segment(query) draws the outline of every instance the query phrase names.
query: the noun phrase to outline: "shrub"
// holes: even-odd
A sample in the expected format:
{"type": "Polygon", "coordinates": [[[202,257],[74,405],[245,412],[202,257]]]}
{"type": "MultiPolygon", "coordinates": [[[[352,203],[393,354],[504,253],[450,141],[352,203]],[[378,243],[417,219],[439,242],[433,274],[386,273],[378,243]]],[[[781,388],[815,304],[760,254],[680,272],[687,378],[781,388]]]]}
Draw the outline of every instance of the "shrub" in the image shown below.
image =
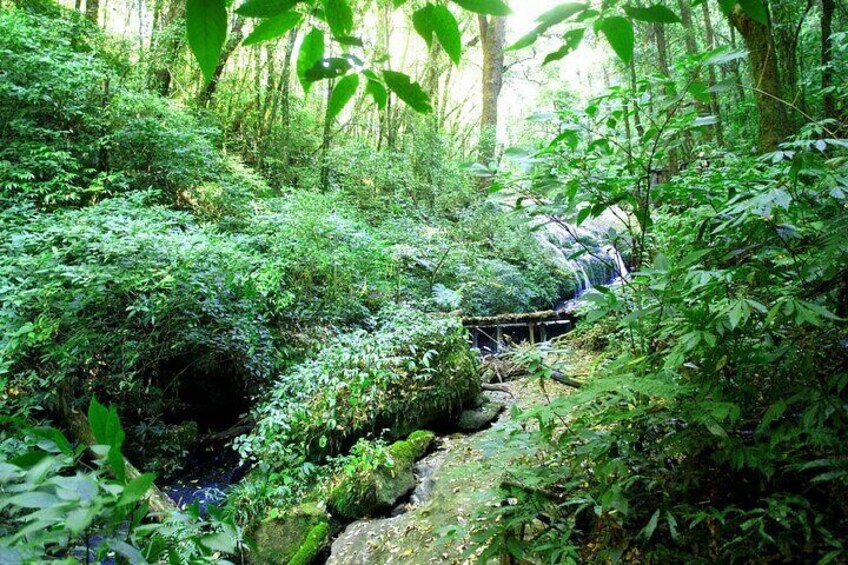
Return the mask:
{"type": "Polygon", "coordinates": [[[456,413],[462,405],[475,397],[480,388],[476,361],[468,346],[465,331],[457,319],[431,317],[409,308],[399,308],[383,319],[378,329],[373,333],[357,330],[340,335],[325,347],[318,356],[280,377],[268,396],[254,410],[257,425],[253,431],[238,443],[243,457],[263,461],[277,469],[299,470],[306,460],[319,461],[326,455],[341,453],[362,437],[381,434],[387,428],[391,437],[399,437],[428,424],[443,421],[446,414],[456,413]]]}

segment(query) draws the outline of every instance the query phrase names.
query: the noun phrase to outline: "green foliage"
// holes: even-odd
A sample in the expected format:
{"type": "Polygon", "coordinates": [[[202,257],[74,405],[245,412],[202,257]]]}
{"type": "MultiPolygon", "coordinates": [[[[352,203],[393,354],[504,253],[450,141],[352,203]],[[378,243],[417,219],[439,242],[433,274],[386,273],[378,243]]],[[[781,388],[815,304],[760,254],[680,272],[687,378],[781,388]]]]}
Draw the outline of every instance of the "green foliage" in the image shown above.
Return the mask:
{"type": "Polygon", "coordinates": [[[216,563],[222,554],[235,554],[240,551],[241,539],[240,529],[230,520],[221,520],[215,512],[208,520],[200,520],[196,508],[163,517],[162,523],[146,523],[148,509],[143,499],[153,482],[153,475],[143,474],[132,479],[125,477],[121,449],[124,435],[114,407],[106,408],[93,399],[89,408],[89,420],[96,443],[91,449],[98,456],[87,462],[83,457],[85,447],[72,445],[58,429],[44,427],[23,429],[13,434],[0,436],[0,556],[4,563],[26,563],[43,562],[70,558],[86,562],[105,560],[109,555],[131,562],[156,562],[164,558],[173,563],[216,563]]]}
{"type": "MultiPolygon", "coordinates": [[[[844,143],[828,138],[819,124],[811,124],[778,152],[758,158],[711,154],[707,162],[676,173],[657,185],[646,183],[655,154],[672,159],[678,138],[694,120],[684,112],[668,111],[682,94],[656,98],[657,116],[651,154],[619,137],[615,125],[627,115],[620,102],[632,94],[613,92],[578,116],[575,127],[540,152],[548,157],[534,188],[553,202],[545,211],[580,222],[614,205],[625,209],[631,232],[609,234],[610,241],[631,240],[640,269],[618,289],[589,294],[590,319],[616,325],[609,342],[612,361],[575,393],[520,415],[538,423],[539,456],[512,471],[505,495],[518,501],[495,512],[500,518],[488,533],[492,551],[556,562],[576,562],[590,547],[592,560],[635,558],[655,561],[837,560],[843,558],[846,529],[845,437],[848,414],[844,317],[848,309],[844,265],[848,258],[844,143]],[[578,179],[582,167],[610,172],[585,185],[578,179]],[[561,183],[547,192],[551,164],[561,183]],[[527,528],[543,518],[550,527],[527,528]]],[[[537,364],[535,374],[543,379],[551,368],[537,364]]]]}
{"type": "Polygon", "coordinates": [[[142,407],[149,402],[141,376],[169,378],[166,363],[188,356],[200,374],[223,364],[255,384],[270,374],[276,358],[271,332],[251,274],[258,269],[253,257],[238,248],[233,239],[207,226],[197,225],[188,214],[146,205],[142,194],[129,199],[113,199],[85,209],[48,214],[37,212],[28,207],[8,207],[0,217],[3,257],[0,272],[3,282],[2,297],[3,403],[17,410],[44,404],[55,391],[56,384],[69,380],[123,405],[142,407]]]}
{"type": "Polygon", "coordinates": [[[479,390],[476,359],[468,348],[465,331],[456,318],[428,316],[409,308],[399,308],[380,319],[375,332],[351,331],[334,338],[317,356],[281,376],[268,393],[253,409],[257,427],[236,442],[242,456],[259,462],[259,473],[249,477],[233,495],[233,504],[246,514],[248,520],[264,515],[268,504],[282,505],[296,501],[331,470],[319,466],[328,455],[343,453],[363,437],[387,433],[389,438],[400,437],[422,426],[442,421],[476,396],[479,390]]]}

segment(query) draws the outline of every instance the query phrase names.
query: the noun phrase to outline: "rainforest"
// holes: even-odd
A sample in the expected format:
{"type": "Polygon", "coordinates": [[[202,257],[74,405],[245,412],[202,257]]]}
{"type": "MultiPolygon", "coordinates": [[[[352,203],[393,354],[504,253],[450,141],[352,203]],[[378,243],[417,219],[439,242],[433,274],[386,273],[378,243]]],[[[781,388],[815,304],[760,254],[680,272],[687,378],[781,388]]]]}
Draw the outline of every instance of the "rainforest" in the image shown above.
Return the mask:
{"type": "Polygon", "coordinates": [[[484,564],[848,563],[848,3],[844,0],[11,0],[0,0],[0,563],[387,565],[484,564]]]}

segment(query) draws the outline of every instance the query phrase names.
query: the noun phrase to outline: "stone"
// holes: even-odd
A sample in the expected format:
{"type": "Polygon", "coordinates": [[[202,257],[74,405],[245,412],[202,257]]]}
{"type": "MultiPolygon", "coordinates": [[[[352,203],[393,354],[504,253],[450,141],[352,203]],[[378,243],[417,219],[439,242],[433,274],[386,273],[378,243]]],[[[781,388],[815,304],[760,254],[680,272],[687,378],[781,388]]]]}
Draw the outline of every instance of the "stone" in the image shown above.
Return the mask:
{"type": "Polygon", "coordinates": [[[473,409],[466,410],[461,413],[456,427],[462,432],[467,433],[479,431],[492,423],[504,409],[504,404],[489,401],[481,406],[473,409]]]}
{"type": "Polygon", "coordinates": [[[416,431],[405,440],[396,442],[389,447],[392,466],[384,466],[341,478],[329,495],[328,504],[333,514],[344,519],[353,520],[393,507],[397,501],[413,489],[417,482],[414,473],[414,465],[428,450],[435,437],[431,431],[416,431]]]}
{"type": "Polygon", "coordinates": [[[256,550],[254,554],[255,562],[264,565],[283,565],[287,564],[308,565],[327,544],[329,535],[329,517],[326,511],[314,503],[305,503],[287,510],[282,517],[268,517],[256,528],[254,535],[256,550]]]}

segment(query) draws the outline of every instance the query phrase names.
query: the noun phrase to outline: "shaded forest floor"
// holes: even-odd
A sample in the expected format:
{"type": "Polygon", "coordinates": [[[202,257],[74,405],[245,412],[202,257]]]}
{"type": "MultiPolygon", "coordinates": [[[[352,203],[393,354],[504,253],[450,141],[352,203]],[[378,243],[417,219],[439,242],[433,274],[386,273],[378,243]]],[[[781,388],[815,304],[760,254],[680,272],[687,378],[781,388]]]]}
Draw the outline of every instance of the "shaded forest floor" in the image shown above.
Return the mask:
{"type": "MultiPolygon", "coordinates": [[[[487,392],[492,401],[505,403],[508,407],[491,427],[469,435],[455,434],[441,438],[435,451],[419,462],[417,468],[419,483],[409,502],[395,510],[396,516],[360,520],[348,526],[333,544],[328,565],[366,565],[374,563],[424,565],[435,563],[454,565],[476,563],[485,546],[476,541],[477,535],[486,525],[487,518],[480,516],[480,508],[500,504],[503,499],[497,488],[508,473],[511,464],[532,457],[535,447],[528,439],[530,422],[517,421],[513,416],[515,410],[527,410],[574,389],[551,380],[543,384],[534,379],[523,378],[504,384],[512,393],[487,392]]],[[[562,359],[570,368],[571,377],[584,378],[595,363],[596,354],[581,350],[570,350],[562,359]]]]}

